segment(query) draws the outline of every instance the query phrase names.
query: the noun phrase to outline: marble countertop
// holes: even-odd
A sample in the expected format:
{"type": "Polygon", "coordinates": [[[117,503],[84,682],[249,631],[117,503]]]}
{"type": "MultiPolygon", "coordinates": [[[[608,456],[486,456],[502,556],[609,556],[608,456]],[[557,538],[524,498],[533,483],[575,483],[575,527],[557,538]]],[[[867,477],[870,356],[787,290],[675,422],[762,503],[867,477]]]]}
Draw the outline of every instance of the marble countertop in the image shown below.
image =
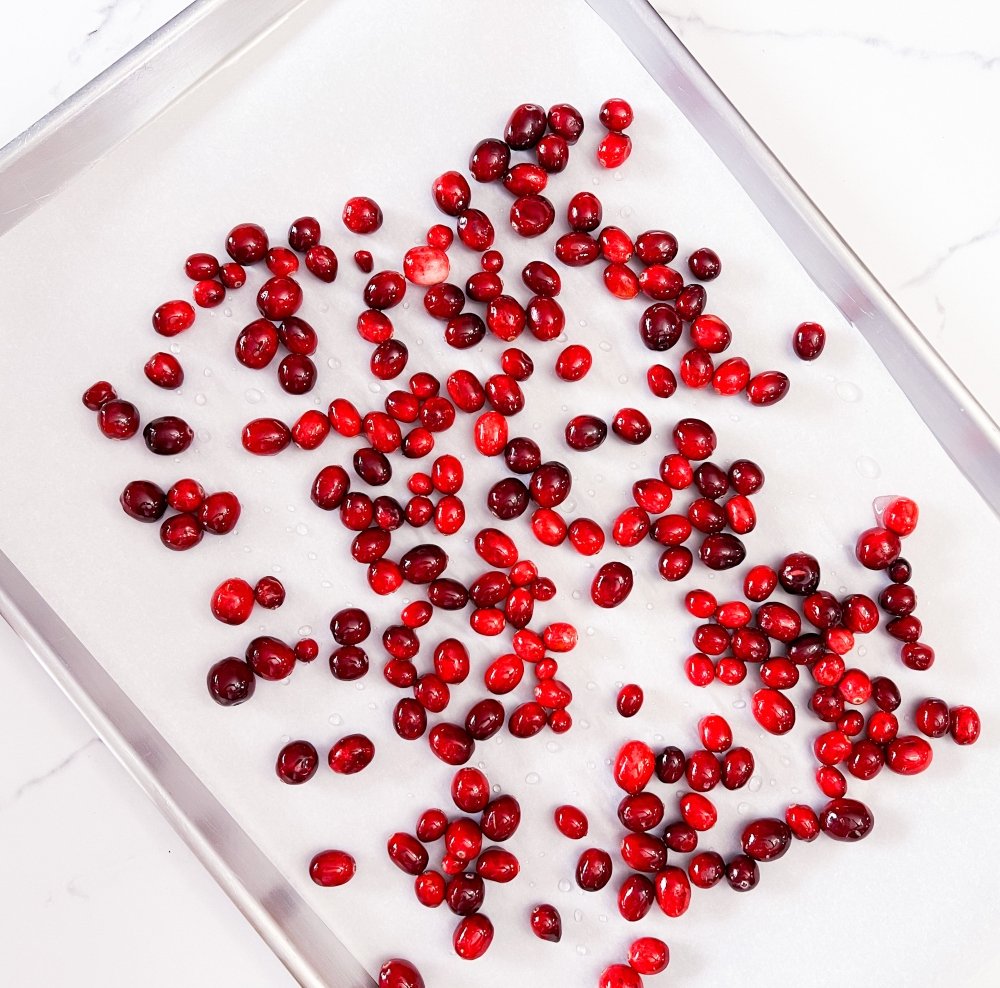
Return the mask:
{"type": "MultiPolygon", "coordinates": [[[[994,417],[1000,417],[1000,391],[994,383],[999,349],[989,293],[1000,261],[1000,139],[992,122],[1000,105],[1000,16],[980,0],[958,0],[946,8],[929,0],[844,1],[834,7],[765,0],[748,7],[717,0],[656,0],[658,9],[840,232],[994,417]]],[[[292,985],[291,978],[5,624],[0,626],[0,649],[7,677],[0,699],[0,822],[3,949],[0,953],[0,984],[171,987],[180,984],[246,987],[292,985]]],[[[184,6],[183,0],[39,0],[19,7],[18,31],[7,31],[0,45],[0,145],[22,130],[184,6]]]]}

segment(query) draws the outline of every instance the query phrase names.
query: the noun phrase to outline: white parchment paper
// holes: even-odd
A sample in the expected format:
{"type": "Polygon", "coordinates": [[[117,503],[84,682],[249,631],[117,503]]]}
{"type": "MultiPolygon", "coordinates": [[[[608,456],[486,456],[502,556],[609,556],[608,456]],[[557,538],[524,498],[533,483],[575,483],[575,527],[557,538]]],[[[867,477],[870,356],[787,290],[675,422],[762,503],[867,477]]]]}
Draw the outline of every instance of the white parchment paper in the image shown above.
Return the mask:
{"type": "MultiPolygon", "coordinates": [[[[612,33],[582,2],[316,1],[71,184],[0,242],[5,292],[0,357],[4,460],[0,476],[0,544],[245,828],[373,973],[386,955],[410,956],[433,988],[588,985],[642,933],[664,936],[673,949],[670,983],[703,985],[992,983],[996,951],[997,676],[992,638],[1000,525],[947,458],[863,340],[820,295],[728,173],[612,33]],[[349,533],[308,501],[310,480],[326,462],[347,462],[357,443],[335,437],[313,454],[291,449],[272,461],[247,457],[238,444],[242,423],[261,414],[293,418],[340,395],[379,409],[387,390],[366,376],[369,349],[353,331],[364,281],[350,257],[363,246],[388,268],[440,218],[427,190],[441,170],[463,167],[476,140],[501,133],[509,110],[520,101],[572,102],[586,113],[588,129],[548,191],[561,216],[572,193],[589,188],[603,199],[606,220],[633,232],[664,226],[680,238],[683,253],[710,244],[723,256],[724,276],[709,287],[710,307],[735,329],[734,353],[792,374],[792,395],[772,410],[684,390],[667,402],[649,396],[643,373],[659,356],[642,349],[635,329],[643,304],[613,301],[600,284],[600,267],[562,271],[568,339],[589,344],[598,360],[585,383],[561,384],[550,369],[561,345],[531,346],[538,370],[525,387],[529,407],[511,425],[572,467],[575,487],[566,511],[609,521],[628,503],[631,479],[653,475],[677,419],[692,414],[712,421],[720,435],[718,462],[751,456],[768,472],[748,561],[769,562],[798,547],[817,554],[829,590],[877,593],[882,580],[856,566],[851,548],[877,494],[906,492],[921,502],[921,528],[907,545],[927,641],[938,649],[938,664],[923,675],[902,668],[895,644],[881,633],[861,642],[857,663],[896,679],[904,693],[903,730],[917,699],[929,694],[978,705],[987,727],[974,750],[941,741],[926,775],[850,785],[878,816],[873,836],[854,848],[824,840],[792,847],[750,896],[696,890],[691,910],[677,921],[654,912],[634,928],[619,919],[614,894],[625,867],[602,894],[585,895],[569,884],[582,845],[616,846],[621,833],[608,761],[628,736],[693,748],[698,717],[719,710],[757,757],[757,776],[746,791],[717,794],[723,820],[701,845],[734,854],[741,825],[758,814],[780,815],[789,801],[822,802],[811,781],[810,744],[820,725],[806,715],[788,738],[762,737],[745,704],[753,687],[694,689],[682,675],[695,621],[682,610],[683,589],[703,583],[723,597],[738,590],[740,572],[716,577],[701,569],[678,587],[655,575],[656,547],[609,548],[592,560],[534,545],[524,518],[510,529],[561,592],[538,616],[578,622],[583,640],[560,668],[576,695],[572,733],[517,742],[505,732],[478,747],[473,761],[522,803],[525,823],[509,845],[523,866],[514,884],[489,888],[484,910],[498,928],[491,952],[471,966],[451,951],[454,916],[417,905],[409,879],[386,862],[384,839],[433,804],[448,808],[451,770],[393,734],[389,717],[399,694],[381,679],[381,647],[370,639],[373,673],[357,685],[333,681],[327,667],[329,616],[347,603],[368,607],[378,628],[394,620],[407,593],[375,601],[348,555],[349,533]],[[175,341],[188,378],[178,394],[159,392],[142,377],[144,359],[167,344],[148,325],[155,304],[191,291],[180,265],[191,250],[222,252],[226,231],[239,220],[260,221],[280,244],[291,219],[315,213],[342,262],[338,282],[326,287],[303,272],[304,316],[320,331],[319,384],[308,398],[285,397],[272,376],[236,365],[233,338],[251,317],[259,275],[175,341]],[[180,555],[164,551],[153,527],[127,520],[116,502],[122,486],[138,476],[167,485],[187,475],[239,494],[245,510],[237,532],[180,555]],[[224,711],[204,691],[206,668],[263,631],[292,640],[310,630],[322,643],[321,659],[280,685],[260,683],[253,703],[224,711]],[[149,417],[175,411],[196,426],[197,443],[173,462],[101,437],[78,395],[96,378],[107,377],[149,417]],[[377,742],[376,762],[359,777],[338,778],[323,768],[308,786],[285,788],[273,776],[274,755],[289,737],[310,738],[321,750],[351,731],[365,731],[377,742]],[[645,408],[656,424],[653,440],[635,449],[610,440],[595,454],[568,452],[560,436],[567,417],[585,410],[609,417],[624,403],[645,408]],[[288,603],[233,630],[210,618],[208,595],[221,578],[273,572],[287,584],[288,603]],[[610,95],[625,95],[636,109],[633,158],[615,174],[596,167],[597,107],[610,95]],[[632,563],[637,589],[621,609],[601,613],[586,602],[593,569],[611,557],[632,563]],[[305,871],[312,853],[339,846],[357,855],[359,876],[339,891],[314,888],[305,871]],[[387,214],[383,230],[363,242],[338,220],[345,198],[372,194],[387,214]],[[791,356],[790,333],[805,318],[826,324],[831,338],[823,359],[806,366],[791,356]],[[591,815],[591,839],[574,846],[553,831],[551,809],[569,800],[591,815]],[[562,910],[565,937],[557,947],[527,933],[528,908],[545,900],[562,910]],[[616,686],[629,680],[645,686],[647,705],[630,723],[614,714],[616,686]]],[[[411,369],[494,371],[503,345],[492,339],[470,354],[448,350],[414,290],[392,316],[411,353],[411,369]]],[[[441,443],[465,456],[470,523],[447,543],[458,578],[475,575],[469,538],[487,518],[481,502],[500,467],[474,456],[465,419],[441,443]]],[[[518,274],[527,259],[550,256],[552,244],[520,241],[506,230],[507,193],[476,186],[473,199],[498,222],[509,290],[526,299],[518,274]]],[[[445,715],[457,721],[480,695],[482,669],[506,644],[470,638],[474,671],[445,715]]],[[[425,670],[435,641],[463,629],[462,618],[439,613],[421,635],[425,670]]],[[[462,284],[478,263],[460,244],[452,249],[453,281],[462,284]]],[[[424,541],[424,533],[402,532],[392,550],[424,541]]],[[[391,490],[402,497],[407,465],[400,460],[391,490]]],[[[660,789],[671,815],[678,792],[660,789]]]]}

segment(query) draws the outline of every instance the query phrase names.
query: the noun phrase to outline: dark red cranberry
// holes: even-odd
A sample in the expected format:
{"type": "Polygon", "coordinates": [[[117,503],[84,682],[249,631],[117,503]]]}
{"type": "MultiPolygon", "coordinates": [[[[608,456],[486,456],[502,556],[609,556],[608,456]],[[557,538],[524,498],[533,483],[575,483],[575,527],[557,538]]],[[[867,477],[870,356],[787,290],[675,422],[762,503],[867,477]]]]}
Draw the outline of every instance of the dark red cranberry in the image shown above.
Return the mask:
{"type": "Polygon", "coordinates": [[[295,314],[301,306],[302,300],[302,289],[295,280],[289,277],[271,277],[259,290],[257,296],[257,306],[262,316],[273,321],[279,321],[295,314]]]}
{"type": "Polygon", "coordinates": [[[778,570],[778,579],[782,586],[788,593],[799,596],[807,596],[817,589],[820,579],[820,567],[816,558],[805,552],[796,552],[786,556],[778,570]]]}
{"type": "Polygon", "coordinates": [[[246,272],[242,266],[234,262],[229,262],[221,266],[219,270],[219,279],[227,290],[235,290],[244,286],[246,282],[246,272]]]}
{"type": "Polygon", "coordinates": [[[159,387],[170,390],[180,387],[184,379],[184,373],[179,361],[173,354],[162,352],[156,352],[143,367],[146,378],[159,387]]]}
{"type": "MultiPolygon", "coordinates": [[[[305,266],[312,275],[325,283],[332,283],[336,278],[338,271],[338,260],[334,251],[328,246],[320,244],[308,249],[305,256],[305,266]]],[[[359,255],[368,254],[359,250],[355,255],[356,262],[359,255]]],[[[358,265],[364,270],[362,262],[358,260],[358,265]]],[[[368,271],[372,270],[368,266],[368,271]]]]}
{"type": "Polygon", "coordinates": [[[797,356],[804,361],[811,361],[816,359],[822,354],[826,340],[826,332],[821,325],[811,322],[803,322],[796,329],[793,336],[793,347],[797,356]]]}
{"type": "Polygon", "coordinates": [[[175,551],[184,551],[201,542],[203,535],[203,529],[196,515],[186,512],[167,517],[162,523],[160,529],[160,540],[168,548],[175,551]]]}
{"type": "Polygon", "coordinates": [[[749,382],[746,389],[747,397],[751,404],[759,406],[769,406],[781,400],[787,394],[790,383],[787,375],[779,371],[768,371],[755,375],[749,382]]]}
{"type": "Polygon", "coordinates": [[[639,410],[634,408],[622,408],[615,413],[611,424],[613,432],[627,443],[637,445],[646,441],[652,435],[652,426],[647,416],[639,410]]]}
{"type": "Polygon", "coordinates": [[[439,210],[451,216],[457,216],[470,206],[471,200],[471,190],[468,182],[463,175],[456,171],[449,171],[439,176],[434,182],[432,188],[432,193],[439,210]]]}
{"type": "Polygon", "coordinates": [[[210,668],[207,679],[209,693],[216,702],[223,706],[233,706],[244,702],[252,697],[255,691],[256,679],[253,670],[247,662],[235,657],[228,657],[216,663],[210,668]]]}
{"type": "Polygon", "coordinates": [[[571,198],[567,208],[567,220],[570,228],[578,233],[589,233],[598,228],[601,224],[603,213],[601,202],[593,193],[584,191],[576,194],[571,198]]]}
{"type": "Polygon", "coordinates": [[[776,860],[784,855],[791,843],[792,833],[788,825],[784,821],[773,818],[766,818],[756,820],[744,828],[741,839],[742,846],[746,855],[756,861],[766,862],[776,860]]]}
{"type": "Polygon", "coordinates": [[[606,886],[611,879],[613,868],[611,857],[607,852],[597,848],[590,848],[581,853],[577,864],[576,873],[576,880],[579,887],[585,891],[593,892],[598,891],[606,886]]]}
{"type": "Polygon", "coordinates": [[[503,177],[509,166],[510,158],[510,146],[503,141],[490,138],[479,142],[474,149],[470,158],[469,169],[476,181],[482,183],[495,181],[503,177]]]}
{"type": "Polygon", "coordinates": [[[711,281],[718,277],[721,272],[721,261],[718,255],[709,248],[698,248],[688,258],[688,266],[692,274],[701,281],[711,281]]]}
{"type": "Polygon", "coordinates": [[[425,988],[425,981],[415,967],[408,961],[398,958],[394,958],[385,962],[380,969],[379,975],[378,988],[425,988]]]}
{"type": "Polygon", "coordinates": [[[726,878],[729,885],[734,891],[743,892],[751,890],[759,883],[759,867],[756,861],[744,854],[740,854],[731,859],[726,866],[726,878]]]}
{"type": "Polygon", "coordinates": [[[885,569],[898,559],[901,549],[900,539],[897,535],[883,528],[871,528],[861,533],[856,544],[856,554],[859,562],[867,568],[875,570],[885,569]]]}
{"type": "Polygon", "coordinates": [[[260,226],[250,223],[246,223],[234,227],[230,232],[227,238],[226,247],[227,251],[234,261],[243,265],[256,263],[264,258],[269,246],[267,234],[260,226]]]}
{"type": "Polygon", "coordinates": [[[328,757],[329,768],[336,773],[346,775],[356,774],[366,768],[374,759],[375,747],[371,740],[362,734],[353,734],[341,738],[331,747],[328,757]]]}
{"type": "Polygon", "coordinates": [[[520,150],[526,150],[535,146],[544,134],[546,127],[546,114],[543,108],[535,104],[525,103],[516,107],[508,120],[505,131],[505,141],[509,149],[520,150]]]}
{"type": "Polygon", "coordinates": [[[445,722],[437,725],[432,729],[428,737],[431,750],[436,756],[447,764],[455,766],[464,764],[469,761],[475,748],[475,742],[466,730],[458,725],[445,722]]]}
{"type": "Polygon", "coordinates": [[[549,942],[558,943],[562,935],[562,926],[560,914],[554,906],[547,904],[541,904],[533,908],[530,915],[530,927],[536,937],[549,942]]]}
{"type": "Polygon", "coordinates": [[[634,119],[634,114],[631,106],[626,100],[619,98],[611,98],[603,103],[600,109],[599,116],[600,122],[610,131],[619,132],[623,131],[631,125],[634,119]]]}
{"type": "Polygon", "coordinates": [[[463,211],[458,218],[457,229],[459,238],[465,246],[472,250],[480,252],[486,251],[493,245],[495,238],[495,229],[489,217],[480,210],[471,208],[463,211]]]}
{"type": "Polygon", "coordinates": [[[699,549],[699,558],[708,568],[719,571],[729,569],[739,565],[745,558],[746,552],[744,544],[735,536],[728,533],[707,534],[699,549]]]}
{"type": "Polygon", "coordinates": [[[870,809],[864,804],[857,800],[846,798],[835,798],[826,804],[819,815],[821,829],[830,837],[839,841],[853,842],[865,838],[874,827],[874,818],[870,809]]]}
{"type": "Polygon", "coordinates": [[[102,432],[107,438],[117,440],[126,440],[135,435],[139,428],[140,420],[137,408],[130,402],[121,399],[113,398],[104,402],[100,407],[97,415],[98,425],[102,432]]]}
{"type": "Polygon", "coordinates": [[[592,582],[591,591],[591,597],[595,604],[603,608],[611,608],[619,606],[630,595],[633,585],[633,574],[631,568],[622,562],[613,561],[605,564],[599,569],[592,582]]]}
{"type": "Polygon", "coordinates": [[[82,396],[82,401],[85,407],[92,411],[98,411],[103,404],[113,399],[117,398],[117,394],[113,386],[108,381],[98,381],[87,389],[82,396]]]}
{"type": "Polygon", "coordinates": [[[548,174],[558,174],[565,170],[569,161],[569,144],[564,138],[556,134],[549,134],[542,138],[537,145],[535,150],[537,162],[548,174]]]}
{"type": "Polygon", "coordinates": [[[149,422],[143,430],[143,437],[147,447],[150,451],[159,455],[172,455],[180,453],[187,449],[193,440],[194,434],[190,426],[177,416],[163,416],[149,422]]]}
{"type": "Polygon", "coordinates": [[[320,243],[321,231],[319,221],[313,216],[303,216],[293,221],[289,227],[288,236],[288,241],[293,250],[303,253],[320,243]]]}
{"type": "Polygon", "coordinates": [[[279,342],[279,335],[272,323],[264,319],[258,319],[244,327],[237,338],[235,345],[235,354],[238,361],[245,366],[252,369],[260,369],[268,365],[277,353],[279,342]]]}
{"type": "Polygon", "coordinates": [[[130,517],[143,522],[156,522],[163,516],[167,508],[167,501],[166,496],[162,489],[150,481],[137,480],[131,482],[125,487],[120,496],[120,502],[123,509],[130,517]]]}
{"type": "MultiPolygon", "coordinates": [[[[314,776],[319,763],[319,758],[317,750],[310,742],[303,740],[289,742],[283,747],[278,755],[276,765],[276,773],[280,780],[290,785],[298,785],[306,782],[314,776]]],[[[318,882],[318,884],[343,884],[343,882],[335,883],[318,882]]]]}
{"type": "Polygon", "coordinates": [[[581,112],[569,103],[556,104],[549,108],[547,116],[548,125],[551,131],[560,136],[570,145],[575,144],[584,130],[584,120],[581,112]]]}

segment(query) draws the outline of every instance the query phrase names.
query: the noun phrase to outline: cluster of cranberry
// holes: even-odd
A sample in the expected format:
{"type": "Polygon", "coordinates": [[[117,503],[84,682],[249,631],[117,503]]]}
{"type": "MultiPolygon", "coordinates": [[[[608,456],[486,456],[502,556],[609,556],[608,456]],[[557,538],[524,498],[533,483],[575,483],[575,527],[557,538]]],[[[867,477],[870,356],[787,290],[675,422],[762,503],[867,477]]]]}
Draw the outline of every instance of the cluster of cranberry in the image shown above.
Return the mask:
{"type": "MultiPolygon", "coordinates": [[[[559,675],[558,657],[578,644],[576,628],[561,620],[534,627],[536,604],[552,600],[557,588],[499,527],[481,528],[470,541],[488,569],[465,583],[447,574],[449,553],[429,539],[389,555],[404,529],[432,526],[443,537],[455,536],[466,524],[463,463],[447,451],[407,476],[405,502],[383,492],[394,476],[393,459],[424,460],[465,415],[478,454],[507,468],[488,490],[485,506],[500,525],[530,513],[530,531],[539,543],[592,557],[612,541],[626,549],[648,540],[660,547],[657,570],[667,582],[681,581],[697,564],[716,572],[742,565],[757,517],[751,497],[765,484],[762,467],[744,458],[723,467],[710,461],[718,443],[714,429],[700,418],[679,419],[657,475],[634,481],[631,504],[609,523],[561,514],[574,482],[570,469],[525,435],[511,435],[511,423],[526,405],[522,384],[536,372],[532,355],[513,343],[526,335],[543,344],[565,338],[560,273],[547,260],[531,260],[519,274],[530,296],[524,304],[505,291],[496,228],[485,211],[473,207],[470,181],[458,171],[446,171],[431,184],[434,203],[455,225],[436,224],[402,256],[401,270],[375,270],[371,252],[355,251],[354,262],[368,276],[356,331],[372,348],[368,369],[379,382],[401,379],[411,357],[389,314],[413,286],[423,290],[423,310],[442,325],[445,345],[460,352],[494,338],[505,344],[497,372],[483,381],[463,367],[440,377],[420,369],[386,394],[382,409],[361,410],[345,396],[304,412],[291,426],[277,418],[252,419],[242,430],[242,446],[254,456],[317,448],[335,437],[364,441],[351,455],[352,474],[338,462],[320,468],[309,492],[316,507],[336,514],[352,536],[350,550],[377,598],[414,586],[425,596],[407,603],[381,633],[385,681],[411,693],[396,702],[391,720],[400,739],[427,739],[432,754],[456,769],[451,796],[463,817],[428,808],[414,830],[389,837],[387,855],[414,880],[417,899],[428,908],[445,904],[459,919],[453,946],[462,959],[480,958],[494,939],[493,925],[481,912],[486,881],[509,882],[519,873],[518,858],[498,846],[516,831],[522,812],[513,795],[492,796],[484,773],[466,766],[476,746],[504,728],[516,739],[571,729],[572,689],[559,675]],[[511,639],[481,672],[486,691],[459,720],[428,721],[450,707],[453,689],[472,675],[472,656],[460,638],[442,638],[433,649],[433,670],[418,671],[419,635],[437,612],[469,609],[469,627],[481,639],[511,639]],[[463,287],[449,282],[455,239],[480,260],[463,287]],[[531,696],[508,712],[499,698],[519,688],[529,665],[534,673],[531,696]],[[445,842],[439,868],[431,869],[427,844],[445,842]],[[670,510],[679,491],[696,493],[682,512],[670,510]]],[[[840,599],[820,588],[819,562],[806,552],[791,553],[776,567],[753,565],[744,579],[744,600],[718,602],[706,589],[686,594],[687,611],[701,620],[685,670],[692,684],[740,684],[754,667],[760,682],[751,711],[765,731],[782,735],[793,728],[797,713],[787,693],[807,671],[818,685],[808,706],[830,729],[816,739],[817,783],[827,802],[819,811],[801,803],[745,826],[740,852],[729,859],[697,845],[718,819],[709,791],[747,786],[755,761],[720,715],[699,722],[700,748],[690,752],[628,740],[612,765],[615,782],[626,793],[616,811],[625,831],[619,854],[629,872],[618,888],[618,909],[626,921],[640,921],[655,904],[671,918],[686,912],[692,891],[725,881],[738,892],[757,886],[760,863],[782,857],[793,839],[857,840],[869,834],[875,819],[866,805],[848,797],[842,763],[855,778],[870,779],[883,767],[910,775],[930,764],[930,746],[920,737],[898,737],[899,689],[888,679],[845,667],[856,635],[874,631],[882,607],[908,667],[925,670],[934,659],[914,612],[916,600],[898,542],[916,526],[916,504],[899,497],[876,506],[877,525],[857,542],[860,563],[887,571],[891,581],[876,601],[857,593],[840,599]],[[686,783],[676,818],[655,835],[667,815],[663,800],[648,788],[654,776],[664,784],[686,783]],[[779,585],[802,609],[770,598],[779,585]],[[668,854],[690,855],[686,867],[668,862],[668,854]],[[878,708],[865,718],[858,708],[870,701],[878,708]]],[[[682,386],[771,406],[789,393],[789,378],[778,369],[754,373],[745,357],[726,357],[734,335],[724,319],[707,311],[708,285],[723,271],[718,253],[702,246],[686,258],[691,281],[675,267],[678,239],[663,229],[635,235],[604,222],[601,200],[586,190],[572,196],[553,256],[568,267],[603,262],[602,285],[617,299],[648,299],[637,326],[645,349],[663,355],[687,334],[690,344],[674,367],[654,362],[644,375],[652,397],[668,399],[682,386]]],[[[269,274],[255,296],[260,317],[239,331],[235,359],[253,371],[268,367],[284,347],[276,378],[287,394],[304,396],[316,387],[318,333],[301,315],[300,265],[325,284],[337,279],[338,259],[312,216],[291,223],[287,248],[272,245],[264,228],[250,222],[235,226],[226,240],[227,264],[208,253],[191,254],[185,265],[197,307],[214,307],[247,282],[247,269],[263,262],[269,274]]],[[[552,177],[564,171],[585,126],[573,106],[522,104],[514,109],[502,138],[483,139],[472,151],[468,169],[476,183],[499,182],[512,196],[509,225],[522,238],[540,237],[556,223],[556,209],[543,193],[552,177]]],[[[232,493],[207,495],[194,481],[183,480],[165,493],[150,481],[133,481],[120,496],[126,514],[150,522],[175,509],[160,531],[165,545],[178,550],[235,526],[241,506],[232,493]]],[[[308,637],[292,645],[265,634],[208,670],[208,692],[222,706],[238,705],[253,696],[257,679],[281,680],[319,655],[319,643],[308,637]]],[[[345,607],[332,616],[330,670],[335,680],[352,681],[369,674],[372,619],[362,607],[345,607]]],[[[626,406],[610,419],[575,414],[564,427],[566,445],[576,451],[595,450],[610,437],[635,447],[650,441],[654,426],[642,409],[626,406]]],[[[230,577],[212,593],[211,612],[224,623],[243,624],[254,606],[279,607],[285,591],[272,576],[255,585],[230,577]]],[[[667,944],[644,936],[600,976],[600,988],[637,988],[669,963],[667,944]]],[[[972,744],[980,732],[976,711],[929,697],[916,708],[921,734],[972,744]]],[[[631,154],[632,108],[619,98],[602,106],[598,164],[615,169],[631,154]]],[[[139,412],[100,381],[83,395],[106,436],[127,440],[139,430],[139,412]]],[[[631,567],[616,559],[599,566],[589,592],[597,607],[616,608],[630,596],[634,581],[631,567]]],[[[317,772],[320,756],[313,742],[295,739],[280,749],[274,770],[286,785],[307,783],[317,772]]],[[[326,758],[332,772],[348,775],[363,771],[375,757],[375,744],[363,733],[335,740],[326,758]]],[[[314,855],[308,873],[321,887],[341,886],[355,877],[356,862],[348,851],[329,849],[314,855]]],[[[194,436],[185,422],[169,415],[146,425],[145,443],[156,454],[183,452],[194,436]]],[[[614,864],[608,851],[590,846],[576,861],[578,887],[594,893],[609,885],[614,864]]],[[[572,384],[588,376],[594,357],[583,343],[566,343],[552,364],[556,378],[572,384]]],[[[382,227],[382,210],[371,198],[354,197],[341,215],[350,232],[367,236],[382,227]]],[[[171,338],[194,325],[195,307],[175,299],[154,310],[153,330],[171,338]]],[[[161,388],[179,388],[185,374],[175,354],[158,352],[144,365],[147,379],[161,388]]],[[[821,325],[805,321],[793,330],[790,348],[803,361],[820,357],[827,337],[821,325]]],[[[380,988],[424,988],[415,966],[396,957],[382,966],[380,988]]],[[[535,936],[556,943],[563,927],[557,908],[542,902],[528,918],[535,936]]],[[[568,805],[555,810],[555,827],[574,841],[589,833],[584,811],[568,805]]],[[[644,690],[632,682],[622,687],[615,702],[622,718],[640,711],[644,690]]]]}

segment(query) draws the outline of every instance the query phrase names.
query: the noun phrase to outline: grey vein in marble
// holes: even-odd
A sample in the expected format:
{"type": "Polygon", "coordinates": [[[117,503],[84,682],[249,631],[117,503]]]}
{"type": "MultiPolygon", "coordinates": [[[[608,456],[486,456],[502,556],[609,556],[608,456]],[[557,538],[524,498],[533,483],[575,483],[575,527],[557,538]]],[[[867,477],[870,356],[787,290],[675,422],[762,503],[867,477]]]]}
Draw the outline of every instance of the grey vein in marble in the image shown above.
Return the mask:
{"type": "Polygon", "coordinates": [[[931,278],[939,269],[957,254],[971,247],[1000,235],[1000,217],[988,227],[963,240],[949,246],[920,272],[899,286],[904,289],[916,286],[931,278]]]}
{"type": "Polygon", "coordinates": [[[741,37],[754,38],[771,38],[784,41],[791,40],[846,41],[899,56],[924,60],[939,59],[969,62],[981,69],[990,70],[1000,67],[1000,55],[993,55],[968,49],[955,51],[928,49],[895,43],[889,38],[868,35],[847,31],[833,31],[821,29],[790,31],[773,28],[743,28],[710,22],[700,15],[672,12],[664,4],[654,3],[656,10],[671,26],[680,25],[697,27],[710,32],[730,34],[741,37]]]}
{"type": "Polygon", "coordinates": [[[8,805],[16,801],[26,792],[48,781],[70,765],[82,754],[93,746],[103,744],[100,738],[95,736],[79,747],[75,749],[61,761],[54,766],[39,774],[28,779],[17,788],[10,799],[2,805],[8,805]]]}

